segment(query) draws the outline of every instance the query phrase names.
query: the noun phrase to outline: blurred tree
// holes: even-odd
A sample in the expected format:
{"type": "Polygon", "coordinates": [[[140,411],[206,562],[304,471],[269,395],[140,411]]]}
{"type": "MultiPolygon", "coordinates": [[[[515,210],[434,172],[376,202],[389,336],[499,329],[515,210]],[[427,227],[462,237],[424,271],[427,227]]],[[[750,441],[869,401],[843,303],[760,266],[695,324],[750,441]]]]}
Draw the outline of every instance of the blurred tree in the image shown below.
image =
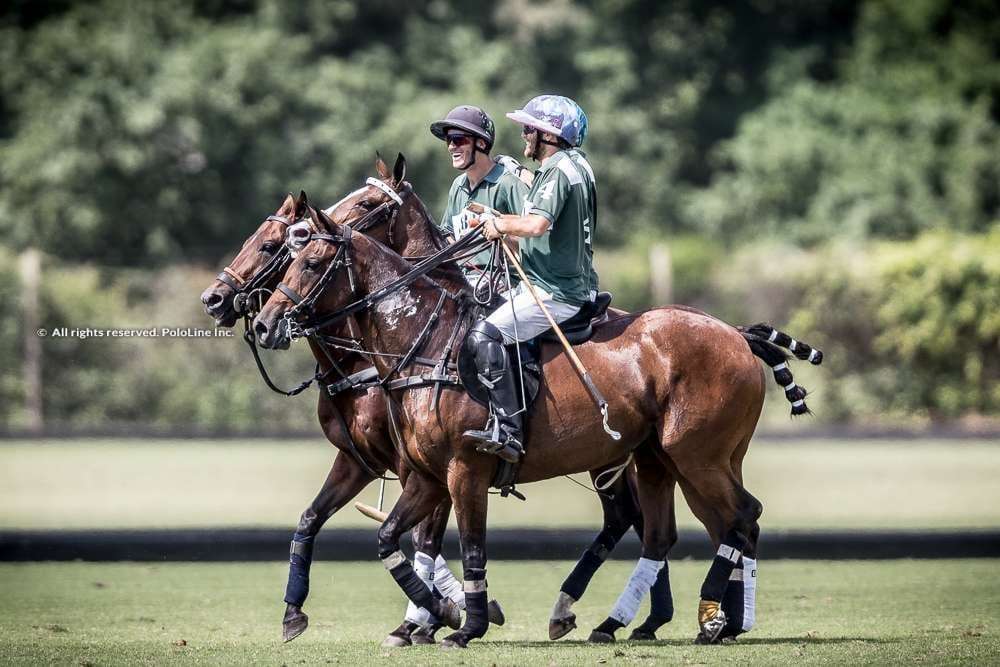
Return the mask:
{"type": "Polygon", "coordinates": [[[991,2],[934,0],[886,0],[864,4],[856,30],[854,48],[843,57],[831,82],[802,75],[818,57],[812,49],[788,54],[773,67],[770,101],[743,119],[737,137],[721,145],[716,154],[718,170],[711,189],[694,197],[687,214],[706,229],[732,240],[753,238],[762,234],[780,234],[808,244],[831,238],[911,238],[926,229],[984,230],[1000,221],[1000,69],[995,45],[1000,42],[1000,16],[991,2]]]}

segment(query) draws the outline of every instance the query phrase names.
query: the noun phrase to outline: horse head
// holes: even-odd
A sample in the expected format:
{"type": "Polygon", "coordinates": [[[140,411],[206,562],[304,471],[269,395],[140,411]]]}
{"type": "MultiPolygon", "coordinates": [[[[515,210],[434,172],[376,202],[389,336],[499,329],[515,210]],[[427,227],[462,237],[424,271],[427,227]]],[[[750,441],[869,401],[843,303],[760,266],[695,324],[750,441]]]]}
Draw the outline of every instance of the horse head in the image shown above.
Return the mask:
{"type": "Polygon", "coordinates": [[[247,300],[254,291],[260,289],[263,295],[272,288],[279,278],[288,258],[285,239],[287,229],[297,221],[307,215],[308,202],[305,193],[301,192],[298,198],[289,194],[276,212],[265,219],[254,233],[245,242],[233,261],[223,269],[210,286],[202,293],[201,298],[207,314],[215,319],[217,326],[232,327],[240,315],[247,311],[247,300]]]}
{"type": "MultiPolygon", "coordinates": [[[[360,235],[355,234],[349,224],[337,224],[323,211],[307,206],[310,225],[296,224],[288,233],[288,246],[295,257],[286,270],[283,278],[254,320],[254,331],[260,345],[266,348],[287,348],[293,338],[297,337],[296,328],[301,321],[311,319],[319,312],[332,312],[346,303],[356,291],[356,282],[353,264],[353,247],[360,235]]],[[[364,216],[360,207],[354,206],[356,218],[364,216]]]]}

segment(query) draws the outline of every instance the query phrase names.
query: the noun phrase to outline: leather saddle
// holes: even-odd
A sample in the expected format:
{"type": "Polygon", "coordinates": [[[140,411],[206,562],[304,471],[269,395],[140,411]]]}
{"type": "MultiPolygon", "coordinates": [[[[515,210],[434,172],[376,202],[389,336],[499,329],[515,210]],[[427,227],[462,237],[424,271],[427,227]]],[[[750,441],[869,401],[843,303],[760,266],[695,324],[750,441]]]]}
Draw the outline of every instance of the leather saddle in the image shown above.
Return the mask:
{"type": "MultiPolygon", "coordinates": [[[[593,326],[607,320],[607,310],[612,300],[612,294],[608,292],[599,292],[595,300],[584,305],[577,314],[560,324],[560,328],[571,345],[577,345],[588,341],[594,334],[593,326]]],[[[542,371],[540,360],[542,343],[551,343],[560,344],[557,335],[551,328],[531,340],[520,345],[520,357],[522,375],[524,404],[530,406],[534,401],[538,393],[542,371]]],[[[478,379],[474,361],[461,353],[458,359],[458,374],[465,389],[473,399],[484,406],[488,406],[488,394],[478,379]]],[[[516,364],[518,360],[518,352],[512,351],[510,355],[511,360],[516,364]]],[[[521,387],[519,383],[518,388],[520,393],[521,387]]]]}

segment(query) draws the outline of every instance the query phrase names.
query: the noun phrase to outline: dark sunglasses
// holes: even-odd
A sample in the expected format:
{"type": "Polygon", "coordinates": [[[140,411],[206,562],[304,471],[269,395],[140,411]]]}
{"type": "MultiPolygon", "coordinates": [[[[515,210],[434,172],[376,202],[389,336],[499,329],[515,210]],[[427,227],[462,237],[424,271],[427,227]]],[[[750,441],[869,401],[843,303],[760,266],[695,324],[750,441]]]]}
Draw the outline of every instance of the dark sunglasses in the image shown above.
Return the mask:
{"type": "Polygon", "coordinates": [[[533,126],[523,125],[521,132],[522,137],[528,137],[537,131],[533,126]]]}
{"type": "Polygon", "coordinates": [[[468,144],[472,142],[472,137],[468,135],[462,134],[448,134],[446,137],[446,143],[455,145],[460,147],[468,144]]]}

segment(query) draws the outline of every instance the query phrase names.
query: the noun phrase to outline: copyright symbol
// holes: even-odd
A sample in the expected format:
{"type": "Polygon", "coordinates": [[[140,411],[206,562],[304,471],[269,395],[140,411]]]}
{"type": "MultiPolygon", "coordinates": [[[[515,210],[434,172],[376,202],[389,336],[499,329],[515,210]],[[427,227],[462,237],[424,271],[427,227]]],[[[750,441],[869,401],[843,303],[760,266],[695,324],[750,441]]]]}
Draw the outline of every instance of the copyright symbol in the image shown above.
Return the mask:
{"type": "Polygon", "coordinates": [[[38,337],[46,337],[47,335],[47,330],[43,328],[39,328],[36,333],[38,337]]]}

